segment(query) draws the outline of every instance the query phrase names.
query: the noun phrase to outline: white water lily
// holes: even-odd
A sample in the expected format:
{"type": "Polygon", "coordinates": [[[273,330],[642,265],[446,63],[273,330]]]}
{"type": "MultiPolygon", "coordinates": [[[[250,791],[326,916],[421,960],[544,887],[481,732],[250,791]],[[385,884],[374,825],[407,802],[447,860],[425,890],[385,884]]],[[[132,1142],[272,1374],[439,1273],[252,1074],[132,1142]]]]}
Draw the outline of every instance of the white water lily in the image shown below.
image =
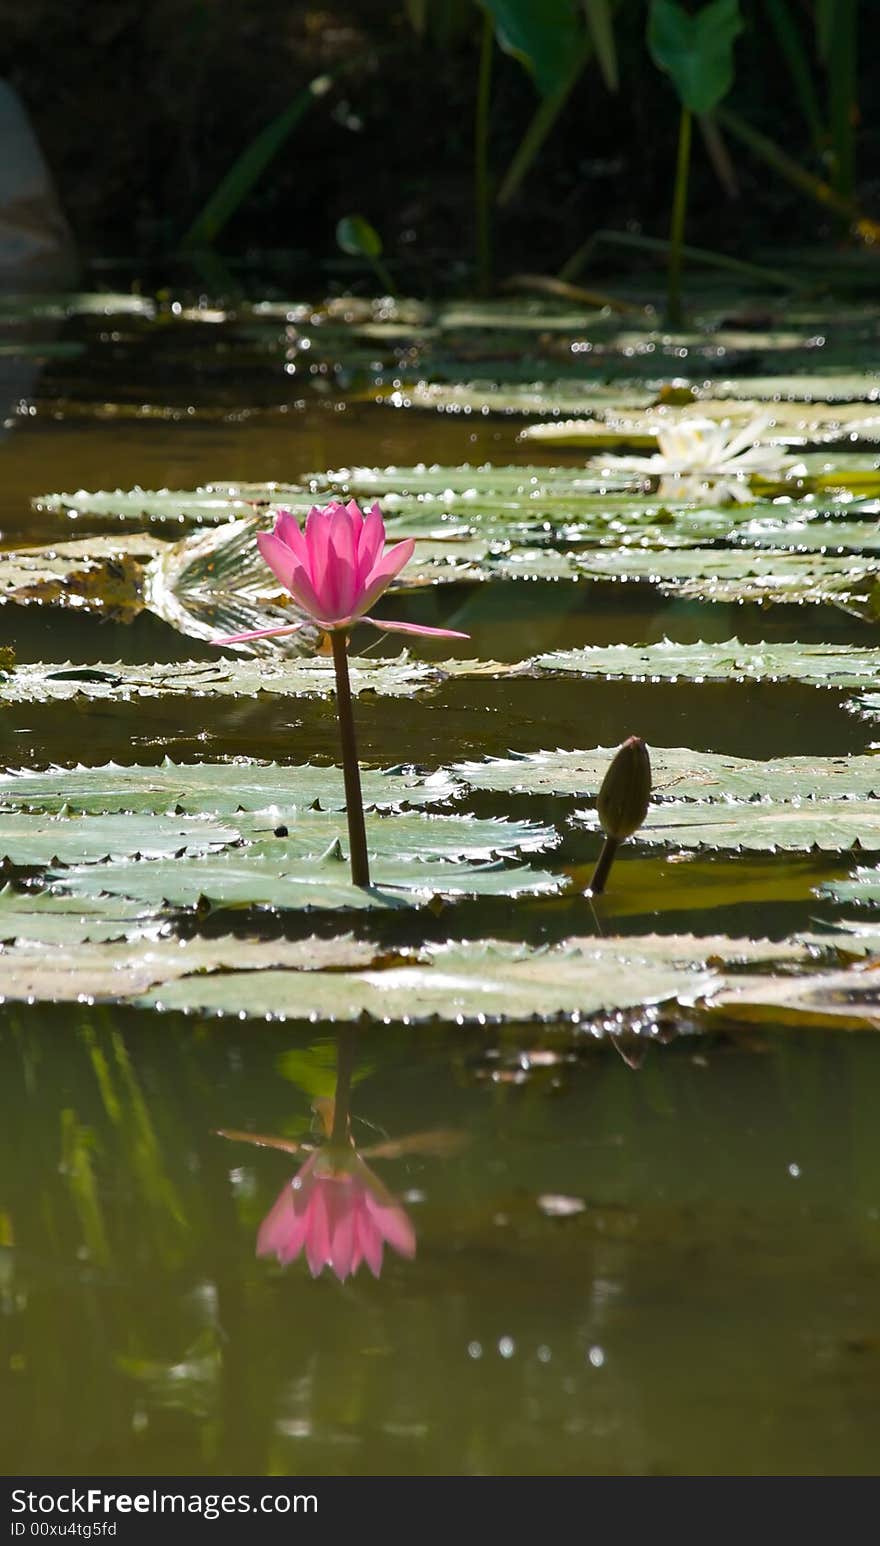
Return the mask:
{"type": "Polygon", "coordinates": [[[603,469],[661,478],[660,491],[671,498],[708,497],[719,503],[730,499],[740,502],[750,499],[749,478],[754,474],[773,475],[793,471],[794,460],[777,445],[761,438],[770,421],[768,416],[761,416],[738,428],[729,420],[716,421],[706,418],[688,418],[657,430],[659,452],[649,456],[605,457],[602,463],[603,469]]]}

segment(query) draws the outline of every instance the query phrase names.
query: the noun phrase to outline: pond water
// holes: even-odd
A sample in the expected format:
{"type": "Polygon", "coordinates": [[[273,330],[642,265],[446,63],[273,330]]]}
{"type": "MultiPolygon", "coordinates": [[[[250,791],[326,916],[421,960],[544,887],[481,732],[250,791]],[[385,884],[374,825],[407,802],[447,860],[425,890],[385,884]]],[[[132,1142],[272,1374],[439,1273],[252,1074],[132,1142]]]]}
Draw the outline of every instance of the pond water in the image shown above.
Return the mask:
{"type": "MultiPolygon", "coordinates": [[[[643,1040],[564,1025],[357,1024],[353,1040],[293,1005],[285,1022],[186,1015],[102,1004],[6,1002],[0,1009],[0,1468],[9,1473],[425,1474],[860,1473],[874,1470],[880,1426],[880,1042],[845,1030],[658,1020],[643,1040]],[[362,1149],[425,1135],[370,1163],[405,1208],[418,1243],[413,1260],[386,1247],[381,1277],[312,1278],[302,1260],[284,1269],[254,1252],[260,1223],[303,1158],[217,1135],[227,1129],[311,1142],[332,1083],[340,1033],[354,1065],[350,1134],[362,1149]]],[[[82,346],[46,360],[3,360],[9,412],[0,451],[0,528],[5,548],[80,534],[31,510],[33,497],[57,489],[194,488],[207,482],[292,481],[315,469],[391,464],[532,463],[537,449],[517,439],[524,420],[396,410],[341,393],[297,396],[279,350],[246,354],[222,324],[175,331],[83,319],[51,326],[52,342],[82,346]]],[[[651,743],[758,758],[864,753],[873,727],[847,709],[844,692],[792,682],[647,682],[525,677],[450,680],[428,698],[363,697],[356,705],[361,757],[369,765],[438,765],[515,751],[616,745],[632,733],[651,743]]],[[[835,852],[681,856],[638,846],[620,856],[608,896],[592,907],[582,894],[598,850],[597,835],[566,825],[578,801],[476,793],[471,810],[558,823],[564,847],[551,859],[577,882],[562,896],[499,898],[368,916],[265,914],[266,935],[330,937],[350,928],[382,949],[485,938],[551,943],[573,936],[674,931],[783,939],[840,915],[814,888],[852,868],[852,856],[835,852]]],[[[419,641],[418,656],[506,661],[593,644],[725,640],[877,645],[878,625],[830,607],[704,604],[639,587],[581,582],[431,590],[396,599],[388,614],[468,629],[461,649],[419,641]]],[[[277,698],[5,703],[0,724],[3,763],[11,767],[252,757],[333,764],[339,749],[332,701],[277,698]]],[[[215,660],[214,652],[145,612],[128,625],[56,608],[4,606],[0,634],[23,662],[215,660]]],[[[575,467],[584,453],[555,449],[546,461],[575,467]]],[[[202,929],[229,934],[229,916],[202,929]]]]}

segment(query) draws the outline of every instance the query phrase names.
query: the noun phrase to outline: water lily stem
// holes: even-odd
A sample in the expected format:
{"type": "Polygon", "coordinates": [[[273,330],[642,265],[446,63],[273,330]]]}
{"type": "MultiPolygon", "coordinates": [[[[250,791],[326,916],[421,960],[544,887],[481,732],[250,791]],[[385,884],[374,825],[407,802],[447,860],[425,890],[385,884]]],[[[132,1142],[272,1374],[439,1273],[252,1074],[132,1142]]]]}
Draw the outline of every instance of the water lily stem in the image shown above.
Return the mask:
{"type": "Polygon", "coordinates": [[[687,204],[691,143],[692,120],[690,110],[682,105],[680,123],[676,172],[669,242],[670,246],[668,272],[667,319],[670,325],[677,327],[682,325],[681,282],[682,253],[687,204]]]}
{"type": "Polygon", "coordinates": [[[605,841],[595,868],[588,890],[589,895],[601,895],[604,891],[607,880],[618,849],[620,845],[620,840],[612,837],[607,837],[605,841]]]}
{"type": "Polygon", "coordinates": [[[331,638],[336,678],[337,714],[340,732],[347,818],[348,824],[352,883],[357,886],[369,887],[370,880],[359,766],[358,761],[348,663],[346,635],[341,631],[332,631],[331,638]]]}
{"type": "Polygon", "coordinates": [[[337,1034],[337,1074],[334,1098],[333,1122],[330,1140],[333,1145],[342,1146],[348,1141],[350,1129],[350,1100],[355,1058],[355,1043],[353,1034],[349,1028],[337,1034]]]}
{"type": "Polygon", "coordinates": [[[479,66],[475,129],[474,160],[477,250],[477,283],[479,295],[488,295],[491,281],[490,206],[489,196],[488,137],[494,27],[492,13],[487,6],[484,13],[479,66]]]}

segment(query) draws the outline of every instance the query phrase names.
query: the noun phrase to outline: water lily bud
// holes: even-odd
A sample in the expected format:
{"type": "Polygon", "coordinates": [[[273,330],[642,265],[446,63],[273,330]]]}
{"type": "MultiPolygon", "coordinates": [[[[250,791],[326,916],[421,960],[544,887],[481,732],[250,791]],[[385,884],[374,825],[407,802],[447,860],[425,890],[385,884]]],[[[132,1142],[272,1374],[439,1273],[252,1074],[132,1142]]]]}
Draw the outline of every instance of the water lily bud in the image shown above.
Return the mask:
{"type": "Polygon", "coordinates": [[[631,836],[643,824],[648,810],[651,792],[651,765],[645,741],[641,737],[631,736],[625,741],[613,759],[602,782],[597,801],[597,811],[602,828],[607,837],[620,842],[631,836]]]}

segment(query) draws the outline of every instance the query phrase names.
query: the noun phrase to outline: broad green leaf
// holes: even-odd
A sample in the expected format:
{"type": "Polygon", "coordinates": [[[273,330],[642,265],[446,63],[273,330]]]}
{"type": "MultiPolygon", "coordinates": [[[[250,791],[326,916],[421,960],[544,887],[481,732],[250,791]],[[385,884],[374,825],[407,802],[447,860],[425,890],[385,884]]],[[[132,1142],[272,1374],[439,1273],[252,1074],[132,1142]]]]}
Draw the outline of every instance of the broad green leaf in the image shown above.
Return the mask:
{"type": "MultiPolygon", "coordinates": [[[[786,401],[767,403],[756,397],[730,399],[706,398],[683,408],[652,408],[638,414],[608,407],[584,417],[584,405],[561,383],[559,391],[545,387],[488,394],[484,388],[473,388],[467,393],[472,410],[524,414],[555,413],[553,421],[527,426],[520,435],[523,442],[586,448],[593,454],[628,446],[641,452],[658,450],[658,432],[695,417],[728,422],[737,430],[767,412],[770,419],[763,436],[771,443],[796,449],[813,445],[839,445],[846,450],[855,440],[874,445],[880,442],[880,415],[875,404],[859,402],[834,403],[786,401]]],[[[414,402],[413,406],[442,406],[438,401],[430,404],[414,402]]]]}
{"type": "MultiPolygon", "coordinates": [[[[81,666],[71,662],[53,664],[23,663],[7,674],[0,673],[0,703],[31,703],[83,699],[121,701],[171,697],[189,699],[204,697],[242,698],[275,697],[334,698],[336,685],[332,661],[323,656],[301,661],[229,659],[219,655],[216,661],[187,661],[144,666],[121,662],[81,666]]],[[[452,674],[493,674],[479,663],[446,662],[442,668],[403,657],[389,661],[367,656],[352,658],[350,673],[353,695],[408,697],[440,686],[452,674]]]]}
{"type": "MultiPolygon", "coordinates": [[[[662,805],[653,807],[633,842],[675,849],[703,848],[762,851],[810,851],[843,852],[855,847],[880,850],[880,801],[853,799],[822,799],[786,803],[761,801],[701,804],[662,805]]],[[[599,830],[595,811],[579,811],[574,818],[592,830],[599,830]]]]}
{"type": "MultiPolygon", "coordinates": [[[[756,603],[832,604],[873,620],[875,613],[875,591],[880,573],[880,559],[791,552],[695,549],[643,553],[626,548],[613,552],[568,555],[573,574],[600,580],[635,581],[656,583],[664,592],[716,603],[750,602],[756,603]]],[[[496,564],[489,570],[503,578],[513,578],[519,564],[525,574],[531,568],[528,549],[496,564]]]]}
{"type": "Polygon", "coordinates": [[[836,902],[849,903],[862,906],[880,906],[880,867],[857,867],[850,877],[832,881],[819,888],[820,894],[830,897],[836,902]]]}
{"type": "MultiPolygon", "coordinates": [[[[434,946],[421,953],[422,960],[376,972],[316,973],[300,984],[291,973],[267,970],[249,984],[244,974],[226,974],[223,979],[195,978],[156,990],[141,1002],[166,1009],[195,1009],[260,1017],[349,1021],[366,1015],[373,1019],[411,1023],[431,1019],[472,1022],[580,1019],[632,1009],[647,1010],[646,1031],[650,1032],[651,1007],[666,1003],[691,1003],[720,982],[706,969],[702,944],[688,937],[680,944],[674,937],[659,942],[577,939],[552,947],[532,947],[493,941],[434,946]]],[[[705,942],[710,953],[718,942],[705,942]]]]}
{"type": "Polygon", "coordinates": [[[572,55],[578,48],[583,30],[573,0],[480,0],[480,4],[493,16],[498,43],[503,50],[518,59],[533,76],[541,96],[551,96],[564,85],[570,72],[572,55]]]}
{"type": "MultiPolygon", "coordinates": [[[[486,860],[553,848],[559,839],[553,828],[529,822],[512,822],[500,817],[478,819],[473,816],[434,814],[419,811],[380,816],[368,814],[366,818],[367,847],[372,856],[394,860],[486,860]]],[[[255,845],[246,851],[257,861],[261,858],[282,868],[301,858],[320,858],[335,844],[347,855],[349,846],[346,816],[337,810],[298,810],[288,805],[239,815],[235,822],[242,835],[255,845]]]]}
{"type": "Polygon", "coordinates": [[[0,952],[0,996],[5,999],[30,999],[44,1002],[95,999],[127,999],[191,974],[225,974],[233,961],[237,980],[249,974],[255,984],[264,972],[285,968],[301,994],[308,995],[308,981],[312,971],[369,968],[378,953],[373,945],[356,941],[350,935],[343,938],[263,941],[232,936],[212,938],[129,940],[121,944],[54,941],[52,951],[46,951],[42,941],[27,939],[0,952]]]}
{"type": "Polygon", "coordinates": [[[302,500],[302,490],[283,484],[231,484],[213,485],[190,491],[168,490],[149,491],[140,489],[90,492],[82,489],[72,493],[55,493],[36,496],[31,503],[38,512],[62,515],[72,520],[103,519],[162,525],[193,523],[222,523],[246,517],[274,506],[288,506],[291,500],[302,500]]]}
{"type": "Polygon", "coordinates": [[[34,894],[18,890],[8,883],[0,889],[0,941],[33,940],[48,944],[74,945],[86,941],[132,940],[147,934],[156,935],[164,920],[154,912],[146,912],[135,904],[109,898],[81,899],[61,896],[48,892],[34,894]]]}
{"type": "Polygon", "coordinates": [[[708,0],[692,15],[676,0],[651,0],[647,35],[649,49],[655,64],[672,78],[682,104],[695,114],[709,114],[728,93],[734,78],[733,45],[742,28],[738,0],[708,0]]]}
{"type": "Polygon", "coordinates": [[[94,537],[86,541],[59,542],[47,547],[27,548],[0,553],[0,599],[26,605],[30,603],[64,605],[80,611],[97,612],[120,621],[129,621],[144,609],[141,591],[145,564],[160,554],[163,546],[157,539],[145,534],[131,535],[124,534],[113,538],[94,537]]]}
{"type": "MultiPolygon", "coordinates": [[[[654,798],[702,801],[770,799],[780,801],[858,798],[880,794],[880,755],[776,758],[765,761],[649,745],[654,798]]],[[[587,751],[549,751],[456,764],[450,771],[476,789],[506,794],[549,795],[595,795],[618,748],[599,748],[587,751]]]]}
{"type": "MultiPolygon", "coordinates": [[[[0,806],[24,811],[56,813],[63,809],[90,814],[169,812],[230,817],[239,811],[264,812],[270,807],[278,808],[277,813],[298,809],[301,814],[317,804],[326,811],[345,809],[342,769],[305,764],[287,766],[241,759],[223,763],[175,764],[167,758],[158,766],[108,764],[102,767],[52,768],[43,773],[29,769],[11,770],[0,776],[0,806]]],[[[414,806],[444,802],[459,792],[456,779],[445,771],[422,775],[412,768],[361,772],[362,793],[366,807],[414,806]]]]}
{"type": "Polygon", "coordinates": [[[880,957],[880,923],[868,920],[857,920],[836,919],[833,926],[814,932],[807,932],[799,936],[803,943],[819,955],[854,958],[865,957],[880,957]]]}
{"type": "Polygon", "coordinates": [[[119,895],[147,905],[193,906],[204,900],[220,907],[264,906],[285,910],[324,909],[330,910],[383,909],[426,905],[436,897],[503,896],[553,894],[563,888],[564,879],[520,865],[481,864],[379,858],[371,863],[371,888],[352,886],[348,861],[338,845],[319,858],[285,858],[278,843],[229,852],[227,864],[218,864],[209,859],[87,865],[57,872],[51,878],[74,896],[119,895]]]}
{"type": "Polygon", "coordinates": [[[796,681],[843,691],[869,687],[880,677],[880,649],[843,645],[772,642],[745,643],[734,638],[719,642],[701,641],[694,644],[681,644],[665,639],[655,644],[636,646],[626,645],[592,646],[577,650],[555,651],[536,656],[531,664],[538,673],[559,674],[613,679],[766,682],[796,681]]]}
{"type": "MultiPolygon", "coordinates": [[[[257,531],[265,524],[262,520],[246,519],[193,534],[174,544],[166,544],[144,569],[142,584],[144,606],[175,628],[188,636],[211,641],[222,635],[289,623],[291,619],[290,599],[261,557],[256,541],[257,531]]],[[[320,631],[308,620],[298,634],[284,637],[283,652],[297,655],[313,653],[320,631]]],[[[279,640],[258,640],[247,647],[254,654],[277,651],[279,640]]]]}
{"type": "Polygon", "coordinates": [[[56,816],[0,812],[0,859],[18,866],[45,866],[54,863],[73,864],[111,858],[139,857],[149,860],[186,854],[204,854],[236,844],[240,835],[236,828],[222,825],[204,818],[184,816],[73,815],[62,808],[56,816]]]}
{"type": "Polygon", "coordinates": [[[140,856],[146,860],[187,853],[209,853],[237,843],[240,833],[235,827],[223,826],[200,816],[78,816],[62,808],[56,816],[0,812],[0,858],[10,864],[75,864],[110,858],[133,858],[140,856]]]}
{"type": "Polygon", "coordinates": [[[842,1030],[880,1030],[880,1000],[878,996],[878,970],[876,960],[866,965],[855,965],[843,970],[795,977],[746,979],[740,984],[729,983],[711,999],[713,1018],[726,1022],[758,1024],[764,1027],[812,1027],[842,1030]]]}
{"type": "Polygon", "coordinates": [[[853,700],[851,704],[847,705],[852,711],[858,713],[865,718],[880,718],[880,693],[866,693],[853,700]]]}

